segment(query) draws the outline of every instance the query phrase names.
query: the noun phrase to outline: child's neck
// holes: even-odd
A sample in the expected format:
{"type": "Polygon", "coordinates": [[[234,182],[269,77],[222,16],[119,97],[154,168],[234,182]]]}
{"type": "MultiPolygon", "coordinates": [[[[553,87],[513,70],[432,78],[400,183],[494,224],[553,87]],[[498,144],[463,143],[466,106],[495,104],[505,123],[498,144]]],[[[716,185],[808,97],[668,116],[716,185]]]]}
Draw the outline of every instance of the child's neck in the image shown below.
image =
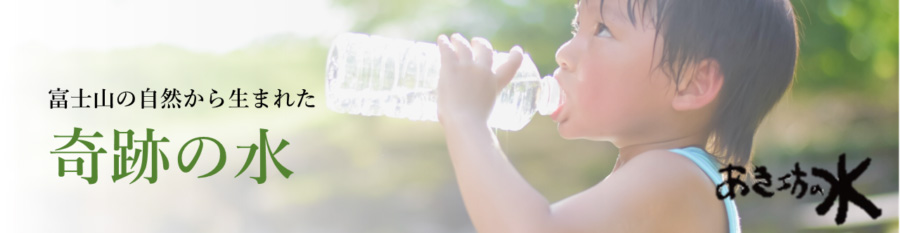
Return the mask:
{"type": "Polygon", "coordinates": [[[636,156],[648,151],[662,149],[666,149],[681,148],[691,146],[695,146],[704,149],[708,138],[708,134],[689,134],[670,138],[663,140],[658,140],[634,143],[623,146],[619,146],[619,154],[615,165],[612,172],[614,172],[619,168],[636,156]]]}

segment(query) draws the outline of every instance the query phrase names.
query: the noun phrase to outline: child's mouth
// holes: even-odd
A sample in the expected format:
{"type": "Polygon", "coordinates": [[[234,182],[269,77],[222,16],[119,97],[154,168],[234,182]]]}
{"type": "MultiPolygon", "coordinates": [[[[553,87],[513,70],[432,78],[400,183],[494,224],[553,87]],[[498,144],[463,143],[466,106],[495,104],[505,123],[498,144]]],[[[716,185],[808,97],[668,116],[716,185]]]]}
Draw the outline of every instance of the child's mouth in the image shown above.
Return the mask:
{"type": "Polygon", "coordinates": [[[559,77],[561,70],[562,69],[558,68],[553,72],[552,76],[555,80],[559,86],[559,93],[560,97],[559,100],[559,104],[557,108],[550,116],[552,120],[556,121],[554,122],[562,123],[566,119],[560,118],[560,114],[561,115],[566,102],[566,91],[562,88],[563,86],[559,78],[559,77]]]}
{"type": "Polygon", "coordinates": [[[565,93],[561,95],[560,103],[557,109],[550,115],[551,119],[559,123],[562,123],[562,121],[560,121],[565,119],[560,119],[560,115],[565,105],[566,101],[565,93]]]}

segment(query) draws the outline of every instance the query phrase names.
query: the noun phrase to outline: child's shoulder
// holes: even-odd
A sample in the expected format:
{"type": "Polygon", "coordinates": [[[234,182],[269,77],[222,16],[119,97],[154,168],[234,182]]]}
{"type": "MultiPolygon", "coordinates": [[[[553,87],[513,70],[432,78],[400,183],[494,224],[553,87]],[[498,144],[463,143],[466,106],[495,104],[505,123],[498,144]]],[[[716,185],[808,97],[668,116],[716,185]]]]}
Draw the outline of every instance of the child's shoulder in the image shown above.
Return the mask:
{"type": "Polygon", "coordinates": [[[621,231],[628,232],[642,231],[647,232],[720,232],[728,226],[723,204],[715,196],[714,187],[702,171],[688,158],[667,150],[645,152],[634,157],[610,174],[601,182],[587,190],[554,204],[554,212],[562,219],[589,220],[591,229],[602,227],[613,232],[621,231]]]}
{"type": "Polygon", "coordinates": [[[703,170],[698,163],[684,155],[668,150],[652,150],[639,154],[633,158],[618,171],[620,178],[628,179],[635,185],[643,186],[644,192],[643,199],[657,199],[653,201],[656,205],[665,205],[667,209],[679,215],[680,221],[698,223],[705,223],[716,228],[727,227],[727,219],[723,202],[715,196],[716,185],[703,170]]]}
{"type": "Polygon", "coordinates": [[[654,182],[659,183],[660,187],[667,187],[671,186],[661,183],[673,183],[677,184],[673,188],[683,187],[687,191],[709,190],[709,195],[715,195],[715,185],[698,163],[684,155],[668,150],[659,149],[644,152],[636,156],[620,169],[620,172],[635,174],[640,174],[639,177],[650,178],[648,182],[654,182]]]}

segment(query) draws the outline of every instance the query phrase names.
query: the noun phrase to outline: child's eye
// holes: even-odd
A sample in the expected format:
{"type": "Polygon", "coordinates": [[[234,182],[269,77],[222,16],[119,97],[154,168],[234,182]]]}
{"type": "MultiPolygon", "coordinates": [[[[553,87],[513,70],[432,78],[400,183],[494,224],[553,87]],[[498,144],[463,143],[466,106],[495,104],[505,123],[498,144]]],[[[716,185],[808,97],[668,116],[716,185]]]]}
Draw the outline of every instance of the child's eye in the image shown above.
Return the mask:
{"type": "Polygon", "coordinates": [[[579,24],[578,22],[574,22],[571,24],[572,28],[571,32],[574,37],[578,32],[579,24]]]}
{"type": "Polygon", "coordinates": [[[596,32],[596,36],[603,37],[612,37],[610,32],[606,25],[602,23],[598,23],[597,25],[596,32]]]}

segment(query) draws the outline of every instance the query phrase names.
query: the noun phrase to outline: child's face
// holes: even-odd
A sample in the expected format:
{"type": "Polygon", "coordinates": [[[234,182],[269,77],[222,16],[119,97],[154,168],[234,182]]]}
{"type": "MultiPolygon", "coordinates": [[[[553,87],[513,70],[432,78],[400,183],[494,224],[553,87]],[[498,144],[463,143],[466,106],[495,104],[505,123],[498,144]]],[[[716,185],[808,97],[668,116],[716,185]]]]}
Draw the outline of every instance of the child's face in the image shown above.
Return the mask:
{"type": "Polygon", "coordinates": [[[561,136],[568,139],[583,138],[595,140],[630,141],[637,137],[644,137],[661,125],[672,111],[671,103],[675,85],[670,84],[670,78],[659,69],[650,69],[660,62],[659,56],[662,51],[662,34],[655,43],[656,31],[653,24],[645,15],[653,15],[652,7],[647,7],[646,14],[641,14],[641,6],[635,6],[635,24],[631,23],[628,17],[626,0],[606,0],[603,7],[603,15],[601,19],[600,0],[581,0],[576,9],[577,33],[557,50],[556,58],[559,68],[555,75],[565,95],[565,103],[554,120],[559,122],[558,130],[561,136]]]}

